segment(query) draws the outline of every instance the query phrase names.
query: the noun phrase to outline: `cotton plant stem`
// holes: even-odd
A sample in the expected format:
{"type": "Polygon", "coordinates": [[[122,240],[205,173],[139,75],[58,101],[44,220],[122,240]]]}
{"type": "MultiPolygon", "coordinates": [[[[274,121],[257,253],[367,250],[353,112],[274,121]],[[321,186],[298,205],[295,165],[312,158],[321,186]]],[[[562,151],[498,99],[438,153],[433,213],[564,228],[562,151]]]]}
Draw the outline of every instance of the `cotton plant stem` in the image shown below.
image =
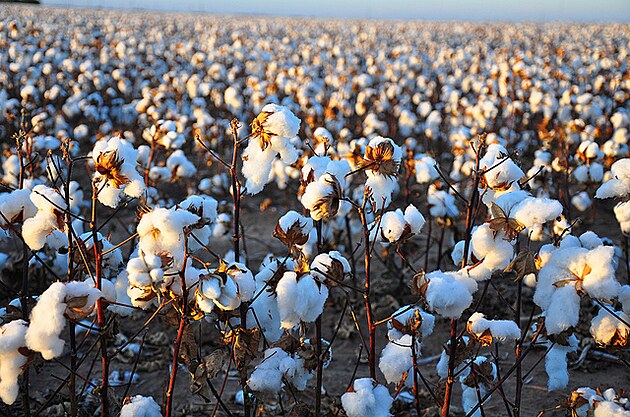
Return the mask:
{"type": "MultiPolygon", "coordinates": [[[[68,142],[64,148],[64,155],[67,160],[67,176],[64,189],[66,208],[67,212],[65,217],[65,221],[68,252],[67,253],[68,262],[67,271],[67,281],[71,281],[74,274],[73,247],[72,219],[68,213],[70,210],[70,183],[72,179],[72,174],[73,162],[68,152],[67,147],[68,142]]],[[[78,404],[76,392],[77,351],[75,329],[75,324],[71,321],[69,325],[70,353],[70,372],[68,386],[70,401],[70,417],[77,417],[78,413],[78,404]]]]}
{"type": "Polygon", "coordinates": [[[188,319],[187,317],[188,311],[188,289],[185,276],[186,272],[186,266],[188,259],[187,240],[184,236],[184,247],[185,249],[183,262],[179,275],[182,289],[179,324],[177,334],[174,345],[173,354],[173,358],[171,366],[171,371],[166,394],[165,413],[165,417],[172,417],[172,404],[178,368],[179,353],[181,346],[188,319]]]}
{"type": "MultiPolygon", "coordinates": [[[[322,320],[323,310],[322,312],[315,322],[316,336],[315,347],[317,360],[316,371],[315,406],[315,417],[320,417],[321,413],[321,409],[323,376],[323,368],[322,345],[321,341],[322,339],[322,320]]],[[[316,222],[317,238],[317,251],[319,255],[322,251],[322,240],[323,242],[322,229],[323,225],[321,220],[316,222]]]]}
{"type": "Polygon", "coordinates": [[[376,381],[376,368],[375,345],[375,329],[370,296],[370,272],[371,256],[369,231],[365,211],[369,196],[368,198],[367,192],[364,196],[364,201],[362,206],[359,211],[361,221],[363,230],[363,238],[365,250],[364,255],[365,281],[363,294],[365,305],[368,328],[369,340],[368,358],[370,377],[376,381]]]}
{"type": "MultiPolygon", "coordinates": [[[[109,362],[107,348],[106,320],[103,300],[99,299],[96,303],[97,321],[99,333],[101,352],[101,375],[102,379],[100,397],[101,395],[101,417],[109,417],[108,391],[109,387],[109,362]]],[[[90,226],[92,234],[92,239],[93,253],[95,261],[95,268],[94,277],[96,281],[96,288],[102,290],[101,251],[98,244],[96,217],[96,207],[98,192],[97,186],[94,181],[92,184],[92,196],[91,217],[90,226]]]]}
{"type": "MultiPolygon", "coordinates": [[[[241,236],[240,231],[241,190],[239,181],[237,175],[238,149],[239,149],[238,130],[240,124],[237,119],[233,119],[230,124],[232,130],[233,140],[233,150],[231,164],[229,168],[233,198],[233,236],[232,234],[234,256],[235,262],[240,262],[240,240],[241,236]]],[[[240,380],[240,384],[243,391],[243,408],[245,417],[249,417],[251,413],[250,408],[247,383],[247,370],[245,369],[241,371],[240,380]]],[[[240,328],[247,329],[247,312],[249,307],[249,303],[242,303],[239,308],[240,316],[240,328]]]]}

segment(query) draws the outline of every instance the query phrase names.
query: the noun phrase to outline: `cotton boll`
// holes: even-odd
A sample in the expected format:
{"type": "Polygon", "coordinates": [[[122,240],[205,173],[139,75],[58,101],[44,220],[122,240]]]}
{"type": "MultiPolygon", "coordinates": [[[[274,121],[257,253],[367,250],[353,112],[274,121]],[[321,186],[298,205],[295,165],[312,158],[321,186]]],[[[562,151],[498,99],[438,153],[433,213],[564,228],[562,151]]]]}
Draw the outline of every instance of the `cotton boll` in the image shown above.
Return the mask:
{"type": "Polygon", "coordinates": [[[630,201],[617,204],[614,208],[614,211],[616,218],[619,223],[621,230],[624,234],[630,234],[630,201]]]}
{"type": "Polygon", "coordinates": [[[477,290],[477,285],[475,281],[460,274],[449,272],[434,271],[425,276],[429,281],[425,295],[430,308],[445,318],[454,319],[459,318],[465,309],[471,305],[472,301],[472,293],[477,290]]]}
{"type": "Polygon", "coordinates": [[[86,315],[90,313],[97,299],[101,297],[102,293],[85,282],[72,281],[68,283],[55,282],[40,296],[38,301],[31,311],[30,323],[26,336],[26,346],[33,351],[40,352],[46,361],[60,356],[63,352],[64,342],[59,336],[61,332],[65,327],[66,319],[64,315],[67,307],[66,303],[77,298],[86,297],[85,305],[73,306],[74,314],[80,313],[86,315]]]}
{"type": "Polygon", "coordinates": [[[347,392],[341,396],[341,400],[342,406],[348,417],[389,417],[393,399],[385,387],[377,384],[370,378],[362,378],[354,381],[352,391],[347,392]]]}
{"type": "Polygon", "coordinates": [[[145,190],[145,184],[137,169],[138,151],[134,149],[132,144],[119,137],[114,137],[109,139],[96,142],[92,151],[92,157],[95,167],[94,179],[98,191],[98,198],[101,203],[113,208],[117,207],[124,195],[135,198],[140,197],[145,190]]]}
{"type": "Polygon", "coordinates": [[[576,291],[574,284],[571,283],[559,288],[553,293],[550,305],[545,312],[545,327],[549,334],[556,334],[575,326],[578,324],[580,308],[580,298],[576,291]]]}
{"type": "Polygon", "coordinates": [[[405,220],[411,229],[412,233],[419,234],[421,230],[426,222],[424,218],[421,214],[416,207],[410,204],[405,210],[404,215],[405,220]]]}
{"type": "Polygon", "coordinates": [[[614,342],[622,344],[627,341],[630,336],[630,327],[626,326],[621,320],[625,320],[626,324],[630,322],[630,317],[621,311],[615,311],[614,316],[605,309],[604,308],[600,308],[598,315],[592,319],[590,330],[591,334],[598,345],[609,345],[614,342]]]}
{"type": "Polygon", "coordinates": [[[152,397],[145,397],[138,395],[130,397],[120,410],[120,417],[162,417],[160,406],[155,401],[152,397]]]}
{"type": "Polygon", "coordinates": [[[139,237],[139,247],[142,252],[146,254],[159,254],[166,252],[172,256],[175,265],[179,265],[183,262],[184,252],[184,228],[195,224],[200,220],[199,216],[188,211],[179,209],[171,210],[163,208],[157,208],[152,211],[143,215],[138,225],[137,230],[139,237]]]}
{"type": "Polygon", "coordinates": [[[566,357],[568,353],[576,351],[578,346],[578,339],[573,335],[569,337],[569,346],[563,346],[556,343],[553,347],[551,342],[547,342],[548,352],[545,358],[545,369],[548,376],[548,390],[551,391],[564,389],[568,385],[569,375],[567,368],[567,359],[566,357]]]}
{"type": "Polygon", "coordinates": [[[482,313],[476,312],[468,319],[467,330],[471,333],[478,337],[483,336],[484,332],[489,331],[493,339],[495,339],[499,342],[513,341],[518,339],[522,336],[518,326],[514,321],[508,320],[487,320],[482,313]]]}
{"type": "Polygon", "coordinates": [[[385,377],[388,383],[392,384],[397,384],[401,381],[404,374],[409,373],[408,378],[413,379],[413,365],[411,343],[412,345],[412,335],[404,335],[395,342],[389,342],[382,351],[379,363],[379,368],[385,377]]]}
{"type": "Polygon", "coordinates": [[[630,157],[616,161],[611,168],[611,174],[612,178],[601,185],[596,192],[595,197],[600,199],[616,197],[622,197],[630,194],[630,157]]]}
{"type": "Polygon", "coordinates": [[[490,144],[487,149],[485,154],[480,161],[480,168],[483,170],[489,170],[484,176],[486,182],[490,188],[501,188],[515,183],[525,176],[523,172],[514,162],[511,158],[505,161],[509,154],[503,146],[498,144],[490,144]]]}
{"type": "Polygon", "coordinates": [[[253,372],[247,382],[252,391],[268,396],[275,395],[281,392],[283,383],[282,382],[283,373],[279,369],[281,362],[286,359],[290,359],[289,354],[280,348],[272,348],[266,350],[263,359],[253,372]]]}
{"type": "Polygon", "coordinates": [[[182,178],[188,178],[192,177],[196,174],[197,170],[194,164],[191,163],[186,157],[184,153],[180,148],[171,154],[167,159],[166,163],[166,167],[172,172],[175,177],[182,178]]]}
{"type": "Polygon", "coordinates": [[[276,289],[278,305],[281,321],[281,326],[286,329],[290,329],[296,326],[301,321],[312,322],[322,314],[324,304],[328,296],[328,290],[325,285],[317,284],[311,275],[307,274],[299,277],[294,271],[284,272],[283,276],[279,281],[276,289]]]}
{"type": "Polygon", "coordinates": [[[592,206],[592,202],[590,198],[586,192],[580,192],[572,197],[571,200],[572,205],[579,211],[583,212],[585,211],[592,206]]]}
{"type": "Polygon", "coordinates": [[[415,306],[405,306],[400,308],[392,314],[392,319],[388,321],[387,325],[388,329],[388,339],[391,341],[397,341],[404,335],[405,327],[410,329],[416,324],[416,320],[421,320],[420,326],[419,330],[422,338],[430,336],[433,332],[435,321],[435,317],[431,314],[424,311],[419,307],[415,306]],[[399,330],[402,326],[403,330],[399,330]]]}
{"type": "Polygon", "coordinates": [[[10,405],[14,403],[17,398],[19,392],[18,377],[23,371],[22,367],[26,364],[28,358],[17,350],[27,345],[26,344],[25,338],[28,327],[26,322],[22,320],[15,320],[0,326],[0,398],[5,404],[10,405]]]}
{"type": "Polygon", "coordinates": [[[400,210],[392,211],[385,212],[381,218],[380,224],[381,236],[391,243],[397,242],[402,235],[406,224],[405,218],[400,210]]]}
{"type": "Polygon", "coordinates": [[[439,178],[439,174],[435,168],[436,163],[434,159],[429,156],[420,155],[415,157],[415,171],[416,181],[421,184],[429,183],[439,178]]]}

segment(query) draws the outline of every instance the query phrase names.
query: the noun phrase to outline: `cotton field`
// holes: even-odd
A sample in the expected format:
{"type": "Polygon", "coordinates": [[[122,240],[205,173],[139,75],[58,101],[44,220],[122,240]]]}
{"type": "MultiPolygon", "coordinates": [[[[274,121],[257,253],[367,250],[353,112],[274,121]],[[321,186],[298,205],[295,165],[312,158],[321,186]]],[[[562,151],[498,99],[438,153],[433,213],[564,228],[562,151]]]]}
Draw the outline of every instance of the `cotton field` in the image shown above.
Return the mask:
{"type": "Polygon", "coordinates": [[[344,20],[109,11],[3,5],[0,16],[0,416],[139,417],[204,416],[371,417],[406,416],[509,416],[630,417],[630,152],[630,24],[442,23],[415,21],[344,20]]]}

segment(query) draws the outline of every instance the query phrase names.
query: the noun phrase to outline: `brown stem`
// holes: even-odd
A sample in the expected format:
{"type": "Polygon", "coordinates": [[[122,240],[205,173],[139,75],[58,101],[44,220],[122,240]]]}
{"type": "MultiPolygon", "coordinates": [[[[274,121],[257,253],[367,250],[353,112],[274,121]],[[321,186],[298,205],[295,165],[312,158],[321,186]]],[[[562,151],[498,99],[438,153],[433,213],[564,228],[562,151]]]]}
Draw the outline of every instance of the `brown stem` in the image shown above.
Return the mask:
{"type": "Polygon", "coordinates": [[[375,345],[375,328],[370,297],[370,264],[371,256],[369,232],[365,210],[369,199],[367,191],[364,196],[364,201],[362,206],[359,211],[361,221],[363,230],[363,237],[365,250],[364,257],[365,279],[364,291],[363,295],[365,303],[366,315],[368,327],[369,339],[368,360],[370,373],[370,377],[376,381],[376,368],[375,345]]]}
{"type": "MultiPolygon", "coordinates": [[[[99,299],[96,303],[97,319],[101,351],[101,374],[102,378],[101,391],[101,417],[109,417],[108,391],[109,365],[107,347],[106,323],[103,299],[99,299]]],[[[102,251],[98,244],[96,218],[96,203],[98,191],[95,181],[92,184],[92,196],[91,219],[90,224],[92,235],[93,252],[95,261],[95,270],[94,275],[96,282],[96,286],[100,291],[102,287],[101,260],[102,251]]]]}
{"type": "Polygon", "coordinates": [[[186,269],[186,265],[188,260],[187,239],[184,235],[184,257],[182,267],[179,274],[182,289],[181,302],[181,312],[176,339],[174,343],[173,360],[172,360],[170,377],[166,394],[165,417],[171,417],[172,413],[172,402],[178,368],[179,353],[187,323],[188,303],[188,290],[185,277],[186,269]]]}

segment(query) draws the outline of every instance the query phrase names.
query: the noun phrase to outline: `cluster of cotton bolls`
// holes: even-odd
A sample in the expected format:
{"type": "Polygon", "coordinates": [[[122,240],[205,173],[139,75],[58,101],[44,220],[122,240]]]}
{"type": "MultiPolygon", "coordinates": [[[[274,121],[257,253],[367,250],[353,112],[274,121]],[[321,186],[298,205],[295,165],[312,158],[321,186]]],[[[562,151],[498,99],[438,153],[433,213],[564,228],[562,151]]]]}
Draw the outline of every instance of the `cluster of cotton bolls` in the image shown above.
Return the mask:
{"type": "Polygon", "coordinates": [[[630,402],[627,397],[624,397],[624,393],[616,393],[614,388],[609,388],[602,392],[600,389],[595,389],[588,387],[581,387],[572,392],[568,399],[567,410],[577,417],[586,417],[590,415],[597,417],[626,417],[630,416],[630,402]]]}

